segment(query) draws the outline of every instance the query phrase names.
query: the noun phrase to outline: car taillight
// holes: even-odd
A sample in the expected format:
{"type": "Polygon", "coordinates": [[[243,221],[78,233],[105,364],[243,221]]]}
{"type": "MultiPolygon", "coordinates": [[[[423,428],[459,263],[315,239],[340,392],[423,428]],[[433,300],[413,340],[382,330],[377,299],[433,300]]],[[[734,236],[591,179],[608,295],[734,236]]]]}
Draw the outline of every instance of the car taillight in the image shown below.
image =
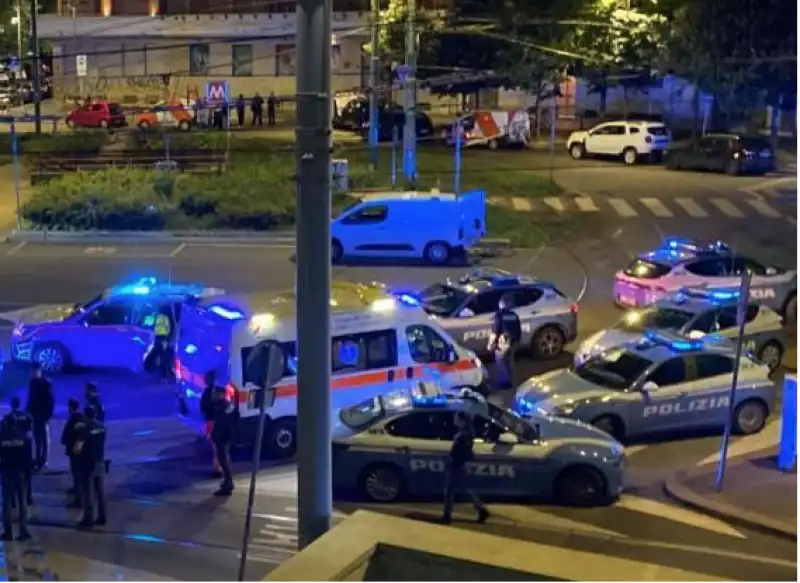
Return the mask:
{"type": "Polygon", "coordinates": [[[650,136],[646,136],[645,138],[645,142],[648,144],[652,143],[652,138],[650,136]]]}
{"type": "Polygon", "coordinates": [[[579,305],[576,303],[572,303],[574,304],[571,304],[569,309],[571,313],[576,314],[577,314],[579,309],[579,305]]]}

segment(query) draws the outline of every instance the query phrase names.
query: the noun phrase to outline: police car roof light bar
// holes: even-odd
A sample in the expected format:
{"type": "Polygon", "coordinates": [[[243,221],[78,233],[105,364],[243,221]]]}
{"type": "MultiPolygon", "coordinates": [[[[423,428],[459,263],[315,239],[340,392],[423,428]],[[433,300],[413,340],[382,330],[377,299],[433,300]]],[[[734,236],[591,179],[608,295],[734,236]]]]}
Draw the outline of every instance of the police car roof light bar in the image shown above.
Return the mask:
{"type": "Polygon", "coordinates": [[[498,278],[507,278],[516,277],[511,272],[491,267],[481,267],[459,278],[461,283],[468,283],[477,280],[488,280],[492,281],[498,278]]]}
{"type": "Polygon", "coordinates": [[[664,346],[679,352],[687,352],[701,349],[704,345],[702,339],[690,339],[677,335],[669,334],[659,330],[651,329],[645,330],[645,338],[650,341],[658,345],[664,346]]]}
{"type": "Polygon", "coordinates": [[[736,288],[709,288],[705,287],[682,287],[677,293],[690,298],[701,299],[705,299],[716,302],[724,302],[740,298],[740,290],[736,288]]]}
{"type": "Polygon", "coordinates": [[[720,240],[716,240],[711,242],[698,242],[688,238],[670,238],[665,241],[664,248],[670,250],[679,251],[679,250],[695,252],[715,252],[730,251],[730,246],[726,243],[720,240]]]}

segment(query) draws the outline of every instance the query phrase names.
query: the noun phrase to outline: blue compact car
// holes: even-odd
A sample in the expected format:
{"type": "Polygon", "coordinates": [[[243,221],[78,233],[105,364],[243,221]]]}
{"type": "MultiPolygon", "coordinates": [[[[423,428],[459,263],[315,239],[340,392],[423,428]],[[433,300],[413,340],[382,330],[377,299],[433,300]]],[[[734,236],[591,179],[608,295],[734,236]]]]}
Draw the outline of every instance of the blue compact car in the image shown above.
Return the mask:
{"type": "Polygon", "coordinates": [[[408,495],[441,495],[450,447],[456,432],[454,413],[465,412],[472,417],[476,434],[473,460],[466,469],[471,476],[470,485],[479,495],[554,500],[565,505],[590,506],[610,503],[621,493],[626,462],[623,447],[608,435],[585,423],[546,415],[527,420],[507,410],[500,409],[468,389],[460,396],[451,394],[415,396],[404,393],[385,394],[341,410],[333,441],[333,484],[337,489],[357,492],[373,502],[394,502],[408,495]]]}
{"type": "Polygon", "coordinates": [[[173,321],[173,330],[179,324],[181,308],[184,302],[197,298],[223,294],[224,290],[189,284],[159,283],[153,278],[143,278],[134,282],[110,288],[84,304],[44,306],[30,308],[17,313],[11,339],[11,359],[20,362],[36,362],[48,373],[60,372],[72,366],[125,368],[136,371],[141,370],[145,356],[153,344],[156,315],[165,309],[173,321]]]}

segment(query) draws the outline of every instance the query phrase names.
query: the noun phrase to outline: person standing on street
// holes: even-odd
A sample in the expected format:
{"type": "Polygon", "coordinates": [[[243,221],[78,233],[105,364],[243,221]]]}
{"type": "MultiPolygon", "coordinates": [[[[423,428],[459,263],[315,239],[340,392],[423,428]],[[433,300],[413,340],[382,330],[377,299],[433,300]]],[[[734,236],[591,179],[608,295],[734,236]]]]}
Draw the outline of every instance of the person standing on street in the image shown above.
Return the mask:
{"type": "Polygon", "coordinates": [[[20,400],[17,396],[11,398],[11,411],[0,422],[0,470],[2,474],[2,484],[3,530],[2,541],[13,540],[12,507],[16,506],[19,511],[19,532],[17,540],[23,541],[31,538],[27,527],[30,478],[32,466],[32,444],[30,436],[31,421],[29,415],[20,409],[20,400]]]}
{"type": "Polygon", "coordinates": [[[506,389],[511,389],[515,387],[515,363],[516,353],[521,340],[521,323],[518,315],[511,309],[512,299],[508,294],[500,299],[498,311],[494,314],[492,326],[492,334],[488,350],[494,355],[495,367],[495,388],[499,390],[506,389]]]}
{"type": "Polygon", "coordinates": [[[26,410],[31,417],[34,446],[34,462],[33,471],[38,472],[47,465],[49,454],[49,444],[50,438],[49,425],[53,416],[55,404],[52,384],[50,380],[43,376],[40,363],[34,363],[32,367],[32,377],[29,382],[26,410]]]}
{"type": "Polygon", "coordinates": [[[475,438],[471,419],[465,412],[456,412],[454,419],[457,430],[449,453],[448,464],[445,479],[445,495],[442,523],[449,525],[452,521],[452,511],[456,494],[464,494],[469,498],[477,513],[477,521],[483,524],[489,517],[489,513],[483,503],[467,484],[468,476],[466,468],[467,463],[473,459],[474,455],[473,449],[475,438]]]}
{"type": "Polygon", "coordinates": [[[99,394],[98,385],[94,382],[87,382],[85,386],[85,394],[86,406],[90,406],[94,408],[96,412],[96,420],[102,423],[106,423],[106,418],[105,411],[99,394]]]}
{"type": "Polygon", "coordinates": [[[236,426],[239,418],[238,403],[233,401],[235,397],[227,395],[225,387],[215,386],[213,393],[213,427],[211,433],[211,439],[215,448],[219,466],[222,472],[223,479],[220,487],[213,495],[220,497],[230,496],[234,488],[230,454],[235,435],[236,426]]]}
{"type": "Polygon", "coordinates": [[[96,524],[102,526],[106,524],[107,519],[105,489],[105,444],[106,432],[105,425],[97,419],[97,410],[90,405],[84,408],[83,416],[85,420],[74,450],[78,458],[77,465],[79,480],[78,491],[80,495],[83,513],[80,520],[77,524],[78,528],[90,528],[96,524]],[[95,508],[97,513],[95,518],[95,508]]]}
{"type": "Polygon", "coordinates": [[[236,101],[236,108],[238,125],[240,128],[244,126],[245,108],[246,102],[243,94],[240,94],[236,101]]]}
{"type": "Polygon", "coordinates": [[[277,99],[274,92],[270,92],[267,101],[268,126],[275,126],[276,113],[277,99]]]}
{"type": "Polygon", "coordinates": [[[251,101],[251,109],[253,116],[251,125],[254,127],[258,124],[258,127],[263,127],[263,117],[264,99],[257,92],[251,101]]]}
{"type": "Polygon", "coordinates": [[[85,421],[80,410],[80,402],[76,399],[70,398],[68,402],[68,418],[63,428],[61,438],[61,443],[65,449],[65,453],[69,460],[69,466],[72,479],[72,486],[68,491],[74,498],[67,504],[71,508],[81,508],[81,502],[79,485],[78,458],[75,452],[75,447],[78,441],[79,436],[85,427],[85,421]]]}
{"type": "Polygon", "coordinates": [[[214,371],[208,371],[204,377],[205,387],[200,400],[200,410],[204,420],[205,426],[205,434],[211,445],[212,451],[212,476],[216,478],[222,476],[222,471],[219,462],[216,446],[212,439],[212,435],[214,424],[214,420],[216,413],[215,409],[216,389],[216,375],[214,371]]]}

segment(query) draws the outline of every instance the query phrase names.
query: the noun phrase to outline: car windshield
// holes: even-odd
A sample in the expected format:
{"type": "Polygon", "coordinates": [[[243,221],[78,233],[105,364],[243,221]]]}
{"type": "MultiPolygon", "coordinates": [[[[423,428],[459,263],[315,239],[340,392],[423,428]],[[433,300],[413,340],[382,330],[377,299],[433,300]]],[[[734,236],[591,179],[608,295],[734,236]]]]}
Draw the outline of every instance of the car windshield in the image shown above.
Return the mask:
{"type": "Polygon", "coordinates": [[[349,428],[355,430],[359,431],[365,428],[384,417],[386,413],[383,402],[382,396],[376,396],[359,403],[342,409],[339,415],[340,421],[349,428]]]}
{"type": "Polygon", "coordinates": [[[656,279],[669,273],[671,269],[669,265],[647,260],[641,258],[637,258],[630,263],[624,271],[625,274],[632,277],[642,279],[656,279]]]}
{"type": "Polygon", "coordinates": [[[424,309],[429,313],[442,316],[447,316],[453,314],[464,302],[469,297],[468,293],[457,288],[443,284],[434,284],[421,291],[420,298],[424,309]]]}
{"type": "Polygon", "coordinates": [[[539,440],[539,435],[535,428],[521,417],[509,410],[505,410],[493,404],[489,403],[489,414],[491,418],[504,427],[516,434],[522,441],[529,442],[533,442],[539,440]]]}
{"type": "Polygon", "coordinates": [[[623,348],[613,349],[589,359],[584,363],[574,368],[574,373],[581,378],[593,384],[612,389],[622,391],[627,390],[631,385],[653,362],[623,348]]]}
{"type": "Polygon", "coordinates": [[[352,202],[349,203],[336,214],[333,218],[337,218],[341,217],[346,214],[354,208],[362,204],[363,200],[359,198],[354,198],[352,202]]]}
{"type": "Polygon", "coordinates": [[[693,315],[689,312],[671,308],[646,308],[648,309],[628,311],[614,327],[616,329],[631,332],[639,333],[643,332],[648,328],[652,328],[672,330],[680,330],[690,321],[693,315]]]}

